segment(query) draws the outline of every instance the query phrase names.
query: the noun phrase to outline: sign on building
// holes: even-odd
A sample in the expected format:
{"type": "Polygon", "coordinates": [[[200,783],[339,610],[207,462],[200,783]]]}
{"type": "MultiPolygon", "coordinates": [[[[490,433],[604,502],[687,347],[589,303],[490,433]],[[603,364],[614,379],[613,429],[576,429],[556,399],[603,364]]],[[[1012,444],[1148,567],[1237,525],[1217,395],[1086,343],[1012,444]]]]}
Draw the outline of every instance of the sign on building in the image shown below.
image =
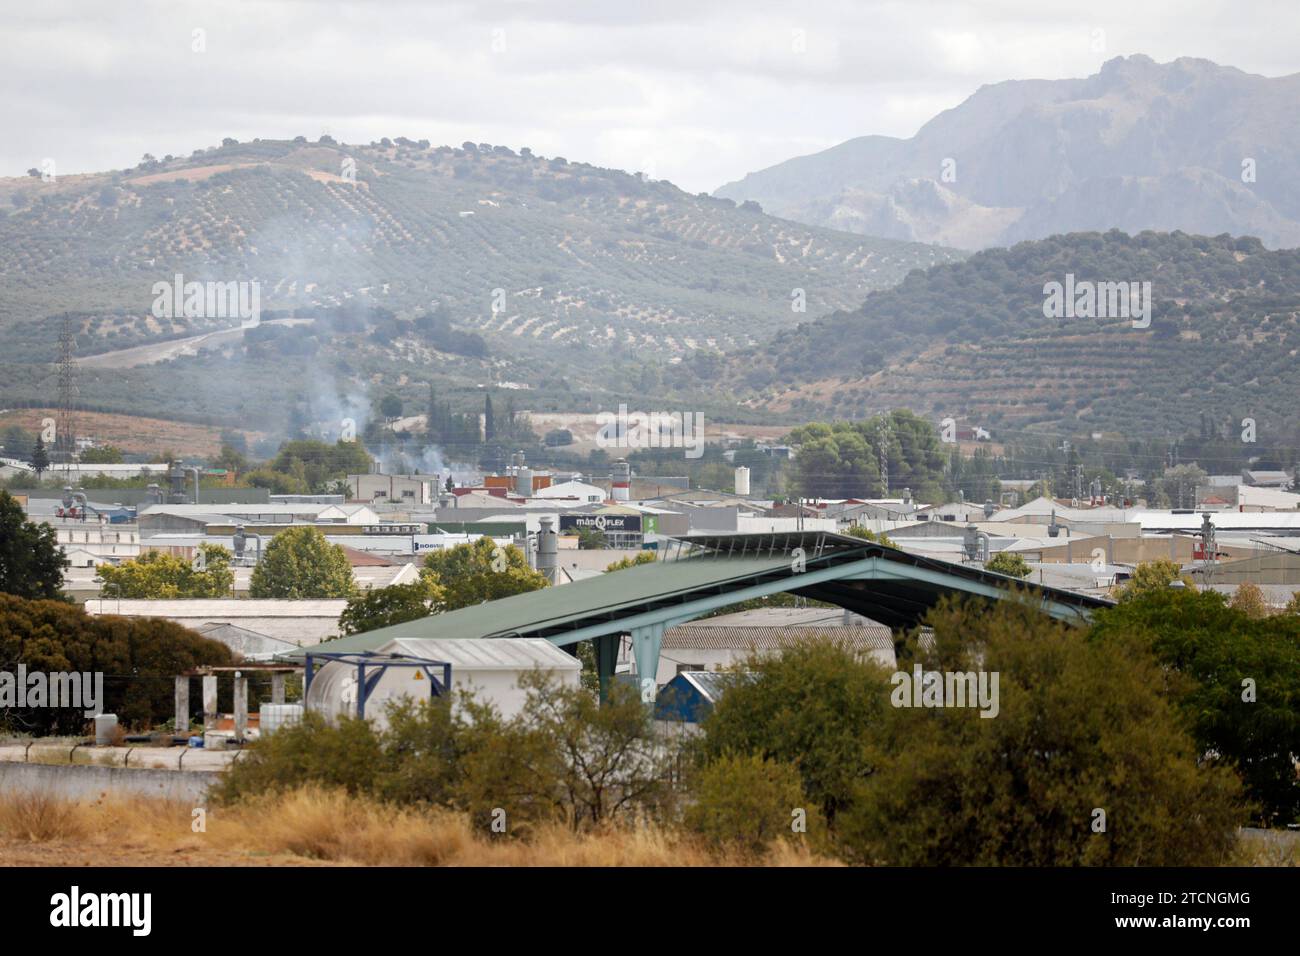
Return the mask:
{"type": "Polygon", "coordinates": [[[638,534],[642,532],[642,516],[638,514],[579,514],[575,515],[559,515],[559,533],[574,533],[584,530],[590,530],[605,533],[631,533],[638,534]]]}

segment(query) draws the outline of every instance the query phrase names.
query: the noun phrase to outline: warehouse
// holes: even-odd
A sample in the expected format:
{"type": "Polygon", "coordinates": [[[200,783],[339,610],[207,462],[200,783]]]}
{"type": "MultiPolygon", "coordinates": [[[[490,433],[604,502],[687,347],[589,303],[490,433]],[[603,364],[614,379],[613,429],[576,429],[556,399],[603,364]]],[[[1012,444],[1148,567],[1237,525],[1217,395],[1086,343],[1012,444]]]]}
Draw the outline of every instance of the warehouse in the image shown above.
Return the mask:
{"type": "Polygon", "coordinates": [[[523,708],[528,693],[517,685],[523,673],[543,671],[570,688],[579,686],[581,665],[577,659],[542,637],[492,640],[403,638],[391,640],[371,652],[331,654],[329,644],[315,649],[307,660],[315,664],[305,697],[307,708],[330,716],[362,714],[380,726],[386,726],[386,705],[401,698],[426,699],[439,690],[431,684],[442,680],[440,667],[449,666],[453,691],[474,693],[480,701],[491,702],[506,719],[517,715],[523,708]]]}

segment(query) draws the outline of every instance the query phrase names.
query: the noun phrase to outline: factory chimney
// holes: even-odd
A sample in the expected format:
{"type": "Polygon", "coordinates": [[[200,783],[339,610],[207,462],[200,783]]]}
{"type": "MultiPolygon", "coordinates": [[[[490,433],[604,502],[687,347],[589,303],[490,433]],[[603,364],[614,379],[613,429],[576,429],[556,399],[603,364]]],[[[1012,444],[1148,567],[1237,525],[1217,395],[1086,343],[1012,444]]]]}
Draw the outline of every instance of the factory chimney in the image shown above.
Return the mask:
{"type": "Polygon", "coordinates": [[[543,574],[551,585],[558,584],[558,540],[554,527],[555,519],[551,516],[542,516],[540,520],[540,528],[537,539],[537,570],[543,574]]]}

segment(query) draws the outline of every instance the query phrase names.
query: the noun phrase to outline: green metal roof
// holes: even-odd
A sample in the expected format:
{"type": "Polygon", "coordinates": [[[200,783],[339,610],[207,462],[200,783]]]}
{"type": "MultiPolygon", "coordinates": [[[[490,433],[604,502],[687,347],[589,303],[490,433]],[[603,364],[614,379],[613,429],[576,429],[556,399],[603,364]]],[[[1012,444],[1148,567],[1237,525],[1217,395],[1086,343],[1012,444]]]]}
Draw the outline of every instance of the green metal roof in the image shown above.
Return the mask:
{"type": "Polygon", "coordinates": [[[630,609],[661,603],[671,605],[701,591],[748,585],[756,576],[785,575],[791,558],[779,555],[771,558],[721,559],[702,557],[659,561],[562,585],[517,595],[327,642],[328,650],[346,651],[372,649],[398,638],[440,638],[451,639],[529,636],[545,636],[579,622],[590,623],[593,617],[616,617],[630,609]]]}
{"type": "MultiPolygon", "coordinates": [[[[857,538],[824,533],[800,532],[787,534],[706,536],[683,539],[697,549],[694,554],[677,556],[560,586],[547,588],[327,642],[323,647],[331,651],[373,650],[395,639],[464,639],[531,636],[546,637],[560,644],[620,630],[623,624],[675,623],[757,594],[788,591],[832,602],[893,627],[914,625],[945,594],[959,592],[994,598],[1004,597],[1015,580],[981,569],[920,557],[857,538]],[[798,569],[792,556],[800,548],[798,569]]],[[[1085,620],[1091,610],[1110,602],[1063,590],[1029,585],[1047,612],[1069,620],[1085,620]]],[[[302,657],[306,648],[285,656],[302,657]]]]}

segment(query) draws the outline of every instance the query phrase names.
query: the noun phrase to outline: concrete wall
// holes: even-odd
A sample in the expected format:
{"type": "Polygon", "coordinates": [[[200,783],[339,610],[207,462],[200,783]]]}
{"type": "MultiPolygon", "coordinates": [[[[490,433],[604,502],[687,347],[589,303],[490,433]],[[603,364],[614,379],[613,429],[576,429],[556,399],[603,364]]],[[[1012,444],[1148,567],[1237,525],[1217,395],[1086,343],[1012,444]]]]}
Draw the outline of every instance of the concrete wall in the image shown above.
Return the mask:
{"type": "Polygon", "coordinates": [[[75,800],[94,800],[107,793],[122,796],[137,796],[185,802],[198,806],[203,805],[208,789],[220,779],[220,773],[213,771],[180,772],[169,770],[81,765],[52,765],[4,762],[0,764],[0,793],[45,793],[75,800]]]}

